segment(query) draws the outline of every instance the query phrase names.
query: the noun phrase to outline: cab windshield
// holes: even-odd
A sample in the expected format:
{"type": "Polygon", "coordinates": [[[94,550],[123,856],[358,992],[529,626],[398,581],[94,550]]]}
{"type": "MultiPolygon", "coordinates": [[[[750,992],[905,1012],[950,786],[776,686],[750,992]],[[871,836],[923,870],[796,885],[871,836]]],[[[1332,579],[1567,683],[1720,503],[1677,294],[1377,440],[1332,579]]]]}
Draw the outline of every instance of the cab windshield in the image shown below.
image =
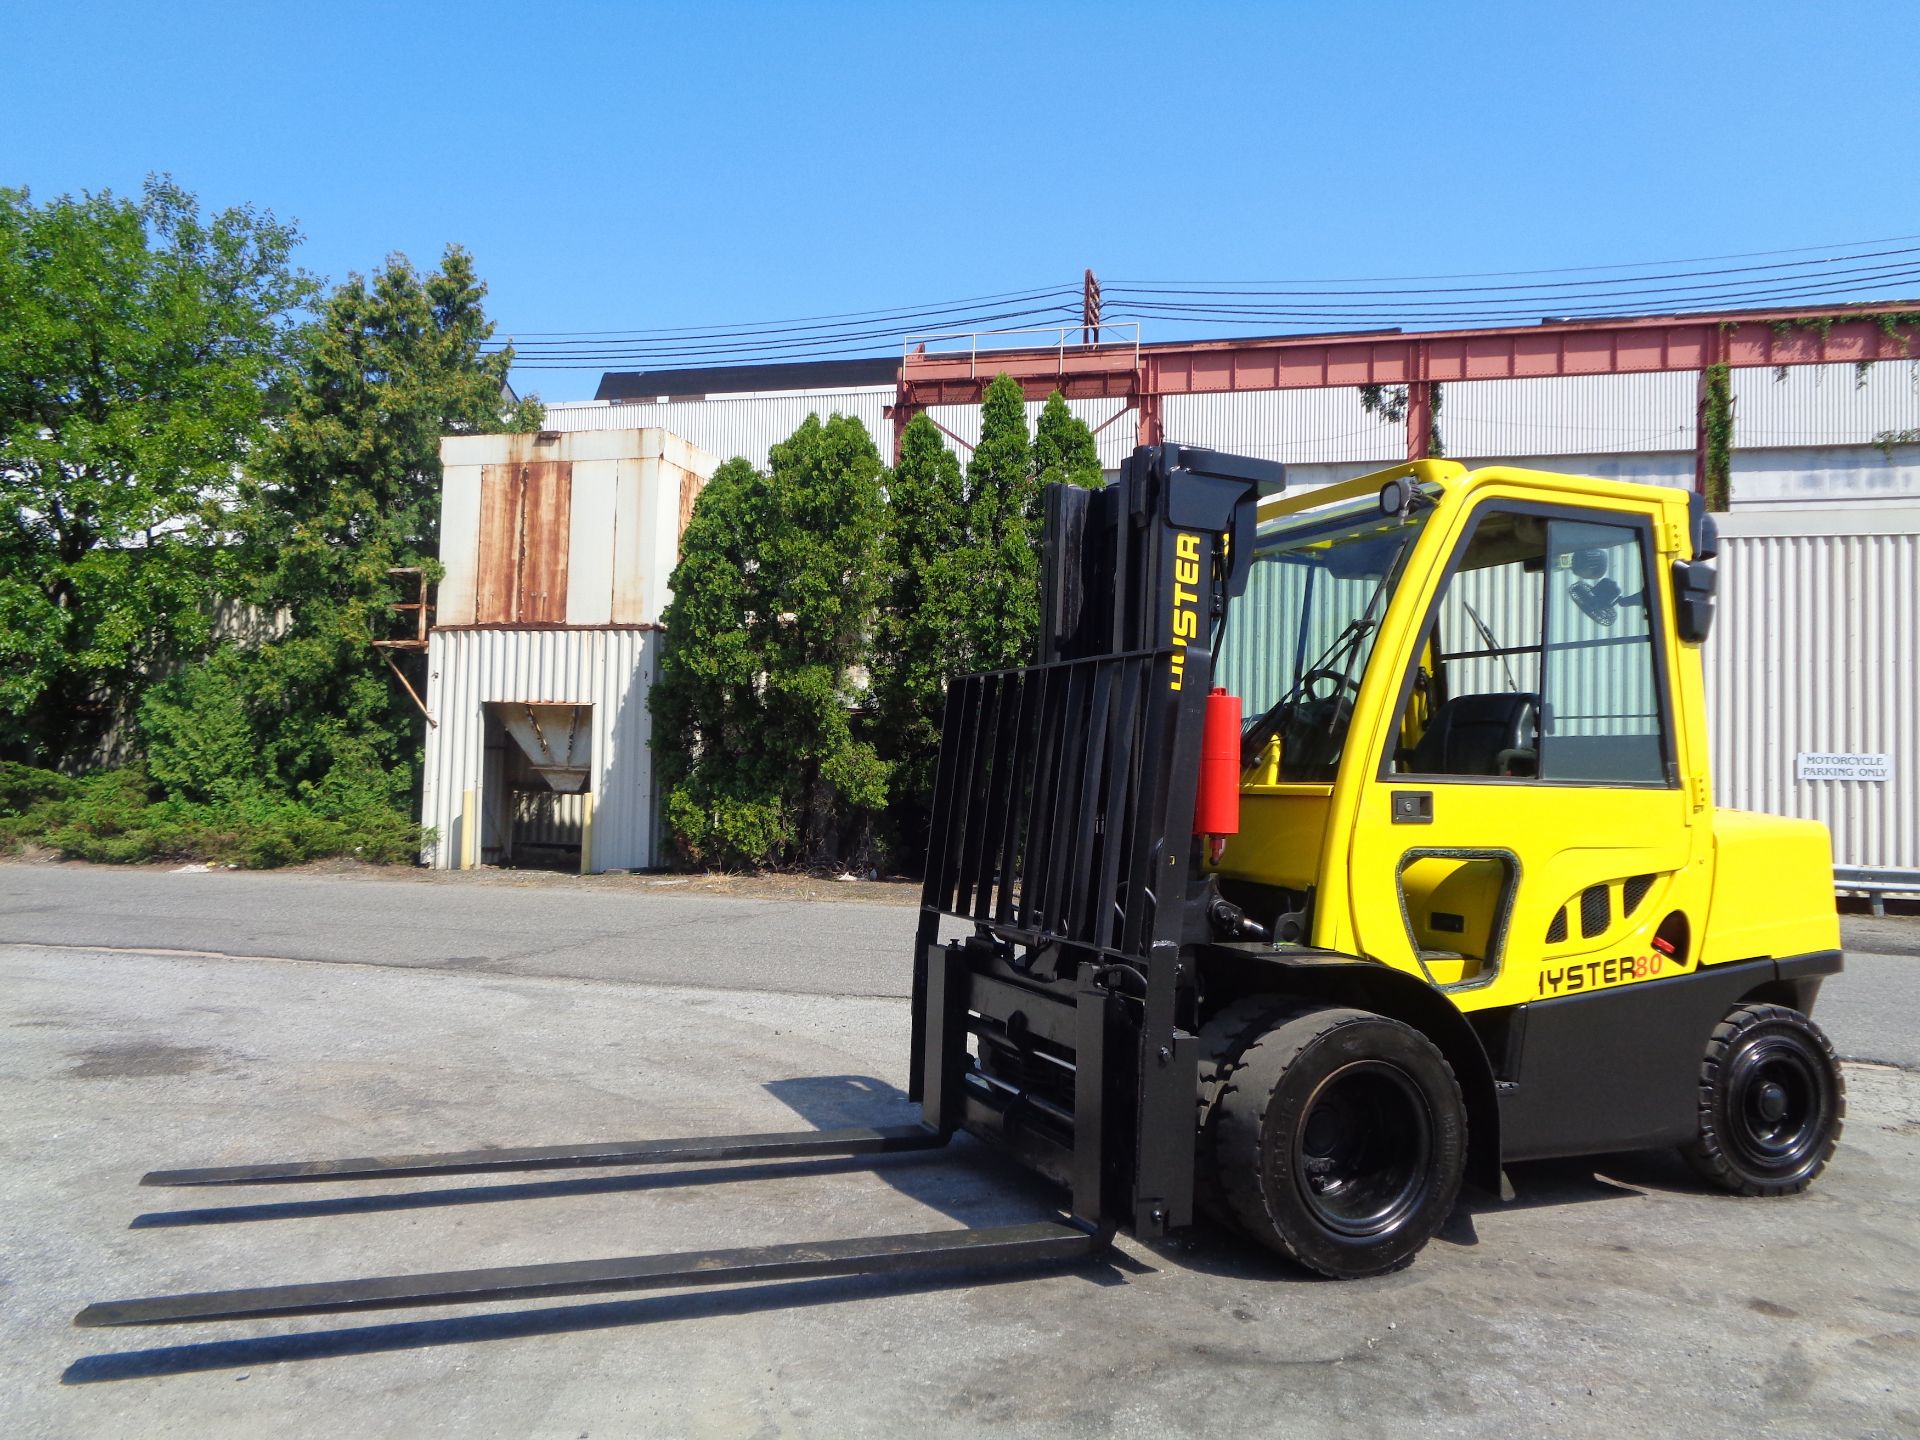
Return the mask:
{"type": "Polygon", "coordinates": [[[1389,602],[1439,489],[1430,485],[1415,487],[1413,503],[1405,514],[1387,514],[1373,494],[1281,516],[1260,524],[1247,591],[1235,604],[1215,670],[1216,680],[1244,701],[1243,764],[1277,760],[1277,777],[1283,781],[1325,783],[1335,776],[1353,714],[1353,704],[1389,602]]]}

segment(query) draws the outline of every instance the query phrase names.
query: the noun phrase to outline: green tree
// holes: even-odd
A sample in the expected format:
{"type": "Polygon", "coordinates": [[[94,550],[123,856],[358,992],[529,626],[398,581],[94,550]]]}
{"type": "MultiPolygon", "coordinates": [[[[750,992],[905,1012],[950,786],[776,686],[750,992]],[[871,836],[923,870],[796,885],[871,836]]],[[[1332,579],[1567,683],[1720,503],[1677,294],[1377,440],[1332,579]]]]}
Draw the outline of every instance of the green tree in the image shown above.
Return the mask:
{"type": "Polygon", "coordinates": [[[969,611],[962,629],[968,641],[964,658],[971,669],[990,670],[1028,663],[1039,616],[1039,569],[1034,520],[1039,506],[1023,394],[1020,384],[1004,373],[996,376],[983,395],[980,437],[967,469],[968,542],[961,561],[969,582],[969,611]]]}
{"type": "Polygon", "coordinates": [[[964,571],[968,537],[965,487],[958,461],[931,420],[919,414],[902,433],[899,463],[888,476],[884,566],[888,588],[874,635],[872,689],[880,754],[890,763],[889,800],[892,845],[901,857],[917,864],[924,845],[947,677],[966,661],[969,640],[964,623],[972,578],[964,571]]]}
{"type": "MultiPolygon", "coordinates": [[[[1036,480],[1034,491],[1036,507],[1044,485],[1058,483],[1098,490],[1105,484],[1096,442],[1089,426],[1071,413],[1061,392],[1056,389],[1049,397],[1037,421],[1032,450],[1032,462],[1036,480]]],[[[1036,525],[1040,521],[1037,513],[1031,517],[1036,525]]]]}
{"type": "Polygon", "coordinates": [[[0,190],[0,711],[14,718],[0,735],[0,751],[51,764],[84,761],[111,722],[155,674],[208,642],[211,597],[230,576],[229,531],[240,469],[256,462],[270,395],[286,374],[292,328],[314,287],[291,262],[299,232],[245,206],[202,217],[196,199],[164,177],[150,177],[138,202],[102,192],[35,203],[26,190],[0,190]]]}
{"type": "Polygon", "coordinates": [[[788,440],[772,447],[767,473],[736,459],[717,472],[696,503],[675,571],[660,669],[650,702],[666,815],[686,857],[698,863],[754,866],[835,863],[864,849],[872,815],[885,801],[885,767],[870,742],[854,734],[855,672],[865,653],[879,595],[882,504],[880,457],[864,427],[855,418],[810,416],[788,440]]]}
{"type": "MultiPolygon", "coordinates": [[[[242,566],[250,578],[249,598],[285,619],[279,633],[259,644],[216,655],[168,684],[142,717],[157,779],[232,750],[203,743],[182,752],[181,707],[218,717],[236,703],[256,718],[248,782],[340,812],[381,806],[410,810],[418,771],[423,720],[369,641],[390,629],[389,603],[402,596],[389,568],[437,565],[442,435],[537,429],[541,414],[538,400],[504,401],[511,351],[484,352],[493,329],[482,307],[486,291],[465,251],[449,246],[438,270],[422,277],[403,256],[394,256],[369,279],[354,275],[330,294],[300,338],[297,381],[244,489],[242,566]]],[[[201,771],[203,790],[231,783],[201,771]]]]}

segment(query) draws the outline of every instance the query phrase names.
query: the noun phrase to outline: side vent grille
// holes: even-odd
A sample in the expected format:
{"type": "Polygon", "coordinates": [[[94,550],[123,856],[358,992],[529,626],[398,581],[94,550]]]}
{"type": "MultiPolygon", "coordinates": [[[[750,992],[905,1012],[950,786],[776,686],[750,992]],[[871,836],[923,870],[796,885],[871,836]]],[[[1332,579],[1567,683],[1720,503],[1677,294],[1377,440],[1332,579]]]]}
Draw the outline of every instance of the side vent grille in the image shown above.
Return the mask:
{"type": "Polygon", "coordinates": [[[1607,929],[1611,915],[1609,892],[1607,885],[1594,885],[1583,891],[1581,898],[1581,933],[1583,938],[1592,938],[1601,934],[1607,929]]]}
{"type": "Polygon", "coordinates": [[[1546,936],[1546,943],[1553,944],[1564,942],[1568,936],[1568,921],[1567,910],[1564,905],[1555,914],[1549,926],[1546,936]]]}
{"type": "Polygon", "coordinates": [[[1630,915],[1636,910],[1652,886],[1654,879],[1653,875],[1641,875],[1630,878],[1624,882],[1623,893],[1623,915],[1630,915]]]}

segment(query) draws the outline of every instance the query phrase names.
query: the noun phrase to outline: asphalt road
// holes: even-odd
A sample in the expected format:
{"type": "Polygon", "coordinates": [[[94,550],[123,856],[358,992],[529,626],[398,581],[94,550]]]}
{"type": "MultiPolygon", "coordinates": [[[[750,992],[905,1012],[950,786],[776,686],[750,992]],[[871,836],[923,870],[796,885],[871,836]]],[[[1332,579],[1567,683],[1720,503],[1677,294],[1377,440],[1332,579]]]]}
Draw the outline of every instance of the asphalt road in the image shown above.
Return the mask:
{"type": "MultiPolygon", "coordinates": [[[[374,965],[811,995],[906,997],[916,912],[903,906],[853,903],[779,904],[763,900],[603,885],[562,877],[523,886],[493,885],[458,875],[401,879],[227,871],[0,864],[0,943],[182,951],[374,965]]],[[[1848,973],[1823,989],[1818,1016],[1844,1056],[1920,1069],[1920,918],[1844,918],[1848,973]]]]}
{"type": "MultiPolygon", "coordinates": [[[[932,1436],[1645,1435],[1913,1436],[1920,1427],[1920,1074],[1854,1064],[1846,1138],[1828,1174],[1803,1198],[1753,1203],[1702,1192],[1669,1156],[1515,1167],[1515,1201],[1469,1200],[1410,1271],[1354,1286],[1314,1282],[1205,1230],[1168,1246],[1124,1242],[1113,1266],[984,1285],[855,1280],[144,1331],[77,1331],[67,1322],[87,1302],[182,1290],[891,1233],[1041,1218],[1052,1192],[964,1139],[947,1155],[192,1192],[135,1187],[151,1166],[902,1122],[906,1023],[899,952],[913,916],[901,908],[327,878],[0,866],[0,1411],[0,1435],[932,1436]]],[[[1850,1050],[1854,1011],[1912,1010],[1901,923],[1874,932],[1887,960],[1845,977],[1873,998],[1823,1014],[1850,1050]]]]}
{"type": "Polygon", "coordinates": [[[467,875],[411,873],[407,878],[55,865],[0,865],[0,940],[95,947],[216,952],[222,954],[655,984],[696,983],[707,989],[905,997],[910,992],[913,910],[892,904],[780,905],[754,899],[648,890],[559,876],[532,876],[525,885],[491,884],[467,875]]]}

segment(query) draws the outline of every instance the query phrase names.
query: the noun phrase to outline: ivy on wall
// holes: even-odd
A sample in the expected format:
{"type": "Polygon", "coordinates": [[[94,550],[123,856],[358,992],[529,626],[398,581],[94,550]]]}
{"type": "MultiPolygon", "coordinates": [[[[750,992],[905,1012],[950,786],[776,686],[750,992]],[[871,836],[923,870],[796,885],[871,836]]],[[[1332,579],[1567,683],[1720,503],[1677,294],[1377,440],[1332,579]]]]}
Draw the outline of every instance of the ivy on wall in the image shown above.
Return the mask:
{"type": "MultiPolygon", "coordinates": [[[[1902,342],[1909,355],[1913,352],[1913,332],[1920,329],[1920,310],[1884,312],[1871,317],[1884,336],[1902,342]]],[[[1809,331],[1825,341],[1835,323],[1848,317],[1833,315],[1783,318],[1770,322],[1770,328],[1776,337],[1784,338],[1796,331],[1809,331]]],[[[1864,388],[1869,373],[1876,362],[1872,358],[1855,362],[1855,388],[1864,388]]],[[[1774,368],[1774,380],[1778,384],[1786,379],[1789,367],[1777,364],[1774,368]]]]}
{"type": "Polygon", "coordinates": [[[1706,441],[1704,488],[1707,508],[1712,511],[1724,511],[1729,508],[1731,491],[1730,468],[1733,434],[1733,404],[1729,364],[1722,362],[1708,367],[1704,373],[1704,394],[1700,422],[1706,441]]]}
{"type": "Polygon", "coordinates": [[[1894,454],[1896,446],[1920,444],[1920,427],[1914,428],[1881,430],[1873,436],[1870,443],[1880,450],[1886,460],[1890,463],[1896,458],[1894,454]]]}

